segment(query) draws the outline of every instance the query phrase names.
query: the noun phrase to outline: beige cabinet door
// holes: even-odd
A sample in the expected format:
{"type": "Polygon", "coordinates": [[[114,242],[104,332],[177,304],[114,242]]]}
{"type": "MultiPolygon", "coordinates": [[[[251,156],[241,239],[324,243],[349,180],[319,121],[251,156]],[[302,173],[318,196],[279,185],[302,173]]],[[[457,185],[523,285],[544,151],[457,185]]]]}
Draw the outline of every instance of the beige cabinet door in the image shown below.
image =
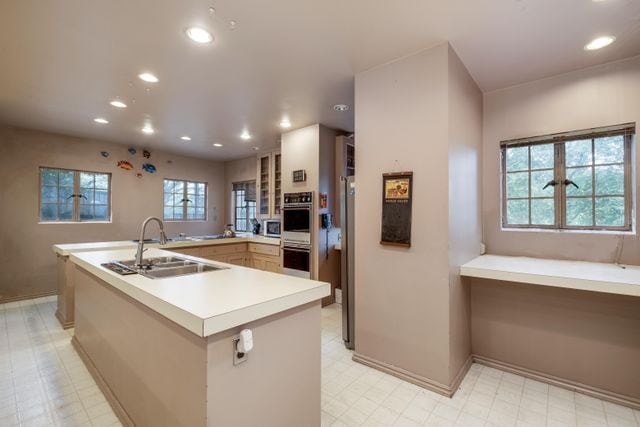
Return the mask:
{"type": "Polygon", "coordinates": [[[253,255],[252,254],[250,266],[255,269],[264,270],[265,270],[265,262],[263,258],[259,256],[253,255]]]}
{"type": "Polygon", "coordinates": [[[231,255],[226,255],[226,260],[224,262],[235,265],[244,266],[246,265],[246,255],[244,254],[235,254],[231,255]]]}
{"type": "Polygon", "coordinates": [[[276,273],[280,273],[282,272],[282,268],[279,259],[275,258],[276,259],[271,259],[265,260],[265,266],[264,270],[267,271],[276,273]]]}
{"type": "Polygon", "coordinates": [[[256,269],[278,273],[282,272],[281,271],[281,267],[280,258],[275,256],[268,256],[262,255],[252,254],[251,259],[251,267],[256,269]]]}

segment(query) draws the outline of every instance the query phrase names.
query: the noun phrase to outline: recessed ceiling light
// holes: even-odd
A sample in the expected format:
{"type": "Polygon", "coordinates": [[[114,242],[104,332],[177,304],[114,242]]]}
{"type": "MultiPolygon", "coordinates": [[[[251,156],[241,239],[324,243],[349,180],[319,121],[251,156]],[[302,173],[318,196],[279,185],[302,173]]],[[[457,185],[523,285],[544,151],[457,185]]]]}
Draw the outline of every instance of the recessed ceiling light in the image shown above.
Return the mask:
{"type": "Polygon", "coordinates": [[[587,50],[597,50],[605,47],[613,43],[613,42],[617,39],[613,36],[607,35],[609,36],[605,36],[599,37],[594,39],[586,45],[585,45],[584,49],[587,50]]]}
{"type": "Polygon", "coordinates": [[[343,104],[337,104],[333,106],[333,109],[336,111],[342,112],[347,111],[350,109],[349,105],[343,104]]]}
{"type": "Polygon", "coordinates": [[[200,27],[189,27],[185,32],[188,37],[193,41],[197,43],[204,44],[209,43],[213,41],[213,37],[210,32],[200,27]]]}
{"type": "Polygon", "coordinates": [[[140,130],[144,133],[148,135],[156,133],[152,126],[147,124],[140,130]]]}
{"type": "Polygon", "coordinates": [[[250,140],[251,138],[251,134],[246,130],[244,130],[240,136],[243,140],[250,140]]]}
{"type": "Polygon", "coordinates": [[[141,73],[138,77],[142,80],[149,83],[157,83],[159,80],[156,76],[150,73],[146,72],[145,73],[141,73]]]}
{"type": "Polygon", "coordinates": [[[184,135],[186,136],[181,136],[180,139],[184,141],[191,141],[191,137],[184,135]]]}
{"type": "Polygon", "coordinates": [[[255,151],[259,151],[260,148],[256,146],[255,146],[251,148],[253,149],[251,150],[255,151]]]}
{"type": "Polygon", "coordinates": [[[280,127],[283,128],[289,128],[291,127],[291,123],[288,118],[284,118],[280,123],[280,127]]]}
{"type": "Polygon", "coordinates": [[[109,122],[109,121],[103,118],[99,117],[98,118],[94,118],[94,122],[101,124],[108,124],[109,122]]]}
{"type": "Polygon", "coordinates": [[[219,143],[214,143],[213,146],[216,147],[221,147],[224,145],[219,143]]]}
{"type": "Polygon", "coordinates": [[[128,105],[120,100],[114,100],[110,102],[110,106],[111,105],[117,108],[126,108],[127,106],[128,105]]]}

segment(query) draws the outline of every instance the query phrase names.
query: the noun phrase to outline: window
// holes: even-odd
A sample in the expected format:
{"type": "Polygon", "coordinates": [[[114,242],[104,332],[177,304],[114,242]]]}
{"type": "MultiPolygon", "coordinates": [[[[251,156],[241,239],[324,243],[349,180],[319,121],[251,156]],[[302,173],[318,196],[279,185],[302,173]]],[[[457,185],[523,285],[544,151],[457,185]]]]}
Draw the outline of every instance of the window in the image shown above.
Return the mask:
{"type": "Polygon", "coordinates": [[[536,228],[628,231],[632,229],[632,211],[633,207],[631,146],[636,124],[623,125],[507,142],[502,142],[502,223],[504,228],[536,228]]]}
{"type": "Polygon", "coordinates": [[[247,232],[252,230],[251,223],[251,219],[255,218],[256,214],[256,198],[255,181],[235,183],[234,182],[232,196],[233,194],[234,216],[234,227],[236,231],[242,231],[247,232]]]}
{"type": "Polygon", "coordinates": [[[40,222],[69,222],[102,221],[108,222],[111,218],[110,193],[111,174],[40,167],[40,222]]]}
{"type": "Polygon", "coordinates": [[[169,221],[202,221],[206,220],[206,206],[207,184],[202,182],[196,182],[180,180],[164,179],[164,220],[169,221]]]}

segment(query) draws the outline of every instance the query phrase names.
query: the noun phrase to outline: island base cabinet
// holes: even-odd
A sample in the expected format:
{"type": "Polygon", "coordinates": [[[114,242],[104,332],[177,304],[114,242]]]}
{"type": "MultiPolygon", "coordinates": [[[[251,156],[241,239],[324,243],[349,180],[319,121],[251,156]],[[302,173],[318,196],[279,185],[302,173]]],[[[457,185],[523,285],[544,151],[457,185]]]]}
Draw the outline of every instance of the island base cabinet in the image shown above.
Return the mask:
{"type": "Polygon", "coordinates": [[[149,426],[266,426],[320,426],[321,354],[321,313],[319,300],[206,337],[196,335],[121,292],[111,285],[78,267],[75,275],[76,301],[74,346],[124,425],[149,426]],[[234,340],[245,327],[253,331],[254,347],[243,363],[233,365],[234,340]]]}
{"type": "Polygon", "coordinates": [[[57,255],[57,285],[58,289],[57,302],[57,309],[55,315],[64,329],[73,327],[74,321],[74,277],[75,265],[70,261],[68,256],[57,255]]]}

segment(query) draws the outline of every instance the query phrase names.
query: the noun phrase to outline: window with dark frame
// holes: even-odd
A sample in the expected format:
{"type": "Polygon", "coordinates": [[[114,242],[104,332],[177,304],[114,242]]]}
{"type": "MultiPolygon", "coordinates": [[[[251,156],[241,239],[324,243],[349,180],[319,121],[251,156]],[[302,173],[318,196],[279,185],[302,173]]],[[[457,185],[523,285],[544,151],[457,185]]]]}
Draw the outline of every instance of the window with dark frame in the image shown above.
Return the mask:
{"type": "Polygon", "coordinates": [[[256,218],[256,200],[255,181],[234,183],[232,193],[234,205],[234,227],[237,232],[248,232],[252,230],[251,219],[256,218]]]}
{"type": "Polygon", "coordinates": [[[163,217],[165,221],[202,221],[206,220],[207,192],[207,183],[203,182],[169,179],[164,179],[164,185],[163,196],[164,202],[163,217]]]}
{"type": "Polygon", "coordinates": [[[635,123],[615,126],[502,142],[502,224],[504,228],[530,228],[584,230],[632,231],[633,193],[632,189],[633,163],[631,158],[635,123]]]}
{"type": "Polygon", "coordinates": [[[40,167],[40,185],[39,212],[40,222],[109,222],[111,218],[111,173],[105,173],[40,167]]]}

